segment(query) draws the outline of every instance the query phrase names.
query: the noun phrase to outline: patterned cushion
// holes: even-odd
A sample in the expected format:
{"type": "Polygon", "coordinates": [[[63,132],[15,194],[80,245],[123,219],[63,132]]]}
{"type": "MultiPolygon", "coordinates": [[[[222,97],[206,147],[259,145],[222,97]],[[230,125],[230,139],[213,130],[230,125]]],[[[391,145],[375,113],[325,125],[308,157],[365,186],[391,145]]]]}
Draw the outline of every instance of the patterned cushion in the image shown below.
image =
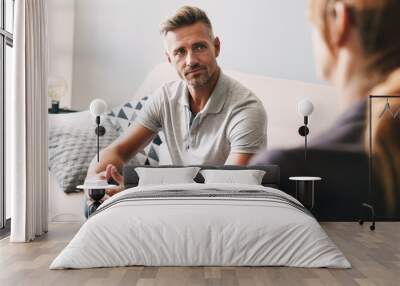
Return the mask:
{"type": "MultiPolygon", "coordinates": [[[[133,100],[112,109],[108,116],[110,120],[113,124],[117,131],[121,134],[127,130],[128,128],[136,118],[139,112],[145,104],[148,98],[149,97],[145,97],[139,100],[133,100]]],[[[155,166],[159,165],[159,159],[160,145],[162,144],[163,140],[162,141],[163,136],[161,132],[156,135],[152,142],[145,147],[144,150],[139,151],[135,157],[136,165],[150,165],[155,166]]]]}
{"type": "MultiPolygon", "coordinates": [[[[81,191],[75,188],[78,185],[83,184],[90,163],[97,153],[97,137],[94,131],[96,126],[95,121],[88,112],[80,112],[80,114],[76,113],[64,118],[64,120],[57,120],[57,118],[51,122],[53,117],[49,117],[49,169],[55,176],[60,185],[61,189],[65,192],[77,192],[81,191]],[[80,124],[71,124],[78,115],[80,120],[80,124]]],[[[101,121],[101,125],[105,127],[106,131],[105,135],[100,138],[100,149],[106,147],[117,138],[119,134],[108,118],[104,117],[101,121]]]]}

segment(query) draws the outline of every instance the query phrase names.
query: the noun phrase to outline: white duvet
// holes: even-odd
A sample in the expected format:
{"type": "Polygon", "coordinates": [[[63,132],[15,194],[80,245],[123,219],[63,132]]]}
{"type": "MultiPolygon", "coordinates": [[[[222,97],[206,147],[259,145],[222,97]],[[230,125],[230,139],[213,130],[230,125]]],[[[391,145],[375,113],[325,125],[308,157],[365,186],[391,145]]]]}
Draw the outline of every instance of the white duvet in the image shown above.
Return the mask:
{"type": "Polygon", "coordinates": [[[251,185],[213,184],[195,184],[188,184],[138,187],[126,190],[112,197],[100,206],[98,213],[89,218],[72,240],[50,265],[50,269],[108,267],[134,265],[157,266],[246,266],[282,266],[350,268],[350,264],[342,253],[330,239],[316,220],[301,207],[300,203],[290,196],[276,189],[251,185]],[[224,197],[204,195],[200,197],[187,195],[181,196],[185,191],[202,194],[221,192],[241,193],[241,196],[231,195],[224,197]],[[131,199],[121,199],[133,196],[176,191],[173,197],[142,197],[131,199]],[[251,196],[252,191],[262,192],[260,197],[251,196]]]}

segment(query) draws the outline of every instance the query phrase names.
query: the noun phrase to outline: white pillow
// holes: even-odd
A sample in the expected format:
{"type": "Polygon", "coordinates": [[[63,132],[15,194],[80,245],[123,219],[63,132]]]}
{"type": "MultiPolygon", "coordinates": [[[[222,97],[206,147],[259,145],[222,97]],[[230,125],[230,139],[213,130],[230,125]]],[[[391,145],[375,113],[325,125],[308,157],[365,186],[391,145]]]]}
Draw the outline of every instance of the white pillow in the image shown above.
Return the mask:
{"type": "Polygon", "coordinates": [[[206,183],[227,183],[244,184],[257,185],[261,185],[264,176],[266,172],[262,170],[225,170],[207,169],[200,172],[204,178],[206,183]]]}
{"type": "Polygon", "coordinates": [[[193,167],[171,168],[150,168],[138,167],[134,169],[138,175],[139,179],[138,186],[153,185],[174,184],[195,183],[194,179],[201,168],[197,167],[193,167]]]}

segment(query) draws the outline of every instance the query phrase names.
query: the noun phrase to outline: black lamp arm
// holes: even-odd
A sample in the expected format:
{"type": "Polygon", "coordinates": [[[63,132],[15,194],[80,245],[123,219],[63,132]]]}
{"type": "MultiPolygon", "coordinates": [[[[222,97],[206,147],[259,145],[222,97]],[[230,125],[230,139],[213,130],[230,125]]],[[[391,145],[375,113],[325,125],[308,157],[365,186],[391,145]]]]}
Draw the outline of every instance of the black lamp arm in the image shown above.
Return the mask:
{"type": "Polygon", "coordinates": [[[307,126],[308,124],[308,116],[304,116],[304,125],[299,128],[298,132],[301,136],[305,137],[305,144],[304,155],[305,163],[307,160],[307,149],[308,145],[307,136],[309,134],[309,130],[307,126]]]}
{"type": "Polygon", "coordinates": [[[96,130],[97,140],[97,161],[99,164],[99,134],[98,130],[99,132],[100,122],[100,116],[96,116],[96,122],[97,126],[96,130]]]}

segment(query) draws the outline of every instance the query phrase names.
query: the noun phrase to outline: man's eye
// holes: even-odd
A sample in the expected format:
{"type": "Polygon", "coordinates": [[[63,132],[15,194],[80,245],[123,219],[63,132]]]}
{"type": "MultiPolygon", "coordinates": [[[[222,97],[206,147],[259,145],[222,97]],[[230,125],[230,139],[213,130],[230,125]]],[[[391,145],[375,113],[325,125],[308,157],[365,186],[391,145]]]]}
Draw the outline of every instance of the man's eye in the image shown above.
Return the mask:
{"type": "Polygon", "coordinates": [[[176,56],[180,56],[185,54],[185,53],[184,49],[180,49],[176,51],[175,54],[176,56]]]}
{"type": "Polygon", "coordinates": [[[201,51],[205,49],[207,47],[204,45],[196,45],[194,48],[195,51],[201,51]]]}

